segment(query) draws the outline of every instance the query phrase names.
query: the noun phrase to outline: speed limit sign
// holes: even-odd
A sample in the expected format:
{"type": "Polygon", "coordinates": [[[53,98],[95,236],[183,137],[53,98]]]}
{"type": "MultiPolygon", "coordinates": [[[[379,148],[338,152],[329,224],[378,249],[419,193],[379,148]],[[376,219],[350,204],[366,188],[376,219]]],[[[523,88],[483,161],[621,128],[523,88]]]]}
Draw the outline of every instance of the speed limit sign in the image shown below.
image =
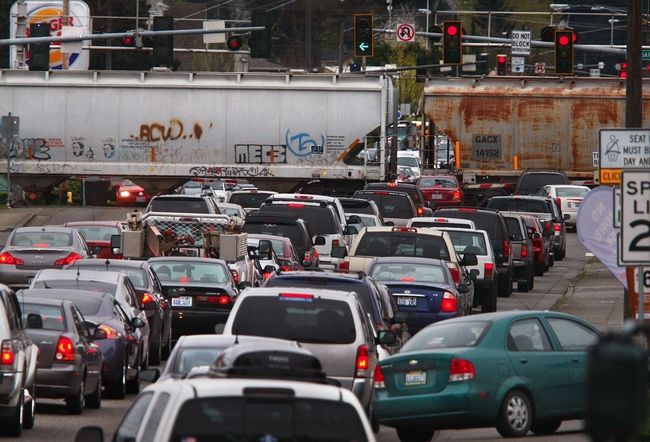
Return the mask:
{"type": "Polygon", "coordinates": [[[627,170],[623,169],[621,185],[622,201],[621,240],[620,262],[626,265],[650,265],[650,170],[627,170]]]}

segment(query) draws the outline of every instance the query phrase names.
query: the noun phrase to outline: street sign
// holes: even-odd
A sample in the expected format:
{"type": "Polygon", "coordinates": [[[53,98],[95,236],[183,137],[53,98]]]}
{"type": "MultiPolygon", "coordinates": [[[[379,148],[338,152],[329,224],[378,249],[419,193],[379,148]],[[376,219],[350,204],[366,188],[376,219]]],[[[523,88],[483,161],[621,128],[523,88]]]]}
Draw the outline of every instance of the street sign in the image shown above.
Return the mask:
{"type": "Polygon", "coordinates": [[[643,62],[644,61],[649,61],[650,59],[650,50],[648,49],[642,49],[641,53],[643,62]]]}
{"type": "Polygon", "coordinates": [[[622,199],[621,218],[621,255],[619,261],[627,265],[650,265],[650,169],[646,170],[623,170],[621,188],[622,199]]]}
{"type": "Polygon", "coordinates": [[[600,168],[621,169],[637,169],[650,168],[650,129],[601,129],[599,138],[600,168]]]}
{"type": "Polygon", "coordinates": [[[599,152],[592,152],[592,165],[594,168],[598,168],[599,166],[599,152]]]}
{"type": "Polygon", "coordinates": [[[462,57],[463,64],[461,68],[462,72],[476,72],[477,68],[476,67],[476,54],[463,54],[462,57]]]}
{"type": "Polygon", "coordinates": [[[513,30],[511,34],[511,55],[530,55],[531,39],[531,31],[523,31],[513,30]]]}
{"type": "Polygon", "coordinates": [[[600,184],[607,185],[618,185],[621,181],[621,177],[622,169],[602,168],[602,166],[599,170],[599,180],[600,184]]]}
{"type": "Polygon", "coordinates": [[[522,73],[524,72],[525,64],[525,58],[523,57],[512,57],[511,60],[511,68],[513,73],[522,73]]]}
{"type": "MultiPolygon", "coordinates": [[[[226,33],[215,33],[213,34],[203,34],[203,44],[222,43],[226,43],[226,33]]],[[[208,20],[202,22],[203,26],[203,29],[208,30],[225,29],[225,20],[208,20]]]]}
{"type": "Polygon", "coordinates": [[[590,77],[600,77],[600,69],[596,68],[591,68],[590,71],[590,77]]]}
{"type": "Polygon", "coordinates": [[[397,25],[396,33],[396,37],[398,42],[403,42],[407,43],[415,41],[415,26],[412,24],[403,23],[397,25]]]}
{"type": "Polygon", "coordinates": [[[545,75],[545,63],[535,63],[534,68],[534,73],[538,75],[545,75]]]}

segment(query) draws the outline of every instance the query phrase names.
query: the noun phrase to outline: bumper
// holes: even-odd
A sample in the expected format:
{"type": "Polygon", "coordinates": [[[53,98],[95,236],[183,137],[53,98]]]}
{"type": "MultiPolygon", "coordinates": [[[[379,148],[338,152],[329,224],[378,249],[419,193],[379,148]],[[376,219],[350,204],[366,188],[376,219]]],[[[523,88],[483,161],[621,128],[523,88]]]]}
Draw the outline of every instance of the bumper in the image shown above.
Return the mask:
{"type": "Polygon", "coordinates": [[[181,336],[187,334],[211,334],[215,333],[215,326],[226,322],[230,311],[196,311],[184,310],[182,311],[173,311],[172,322],[172,336],[176,339],[181,336]]]}
{"type": "Polygon", "coordinates": [[[102,371],[102,381],[104,385],[119,380],[124,362],[125,358],[124,347],[122,343],[116,340],[103,339],[103,340],[94,341],[100,348],[103,358],[102,371]]]}
{"type": "Polygon", "coordinates": [[[14,407],[18,402],[20,390],[22,382],[22,372],[0,372],[0,417],[5,407],[14,407]]]}
{"type": "Polygon", "coordinates": [[[409,312],[401,310],[399,311],[407,314],[406,323],[411,334],[413,334],[430,324],[459,316],[456,312],[443,313],[425,312],[409,312]]]}
{"type": "Polygon", "coordinates": [[[39,270],[26,270],[18,269],[13,265],[4,265],[0,267],[0,282],[14,288],[27,288],[30,286],[31,280],[39,270]]]}
{"type": "Polygon", "coordinates": [[[459,200],[457,201],[448,200],[450,201],[430,199],[432,200],[427,200],[426,203],[427,207],[433,209],[451,207],[459,207],[463,205],[463,202],[459,200]]]}
{"type": "Polygon", "coordinates": [[[78,368],[73,365],[63,364],[53,364],[53,367],[48,369],[39,368],[36,377],[36,389],[39,397],[50,398],[59,398],[74,394],[79,391],[82,373],[78,368]]]}

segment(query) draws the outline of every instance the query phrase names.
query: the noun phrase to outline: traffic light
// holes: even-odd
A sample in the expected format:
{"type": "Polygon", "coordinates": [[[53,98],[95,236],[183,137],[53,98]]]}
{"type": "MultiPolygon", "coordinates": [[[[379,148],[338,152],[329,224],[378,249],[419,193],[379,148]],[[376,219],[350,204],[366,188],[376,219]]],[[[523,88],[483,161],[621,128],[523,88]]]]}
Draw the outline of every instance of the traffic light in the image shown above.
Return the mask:
{"type": "Polygon", "coordinates": [[[227,48],[232,51],[236,51],[240,50],[243,44],[241,37],[237,35],[233,35],[228,38],[227,43],[227,48]]]}
{"type": "Polygon", "coordinates": [[[540,36],[541,40],[546,42],[550,42],[554,41],[556,26],[554,25],[546,25],[540,32],[540,36]]]}
{"type": "Polygon", "coordinates": [[[249,39],[250,53],[250,58],[272,58],[271,23],[272,22],[270,13],[262,10],[253,10],[251,17],[251,26],[265,26],[267,30],[261,31],[252,31],[249,39]]]}
{"type": "Polygon", "coordinates": [[[354,14],[354,34],[355,56],[359,57],[374,56],[373,21],[373,14],[354,14]]]}
{"type": "MultiPolygon", "coordinates": [[[[443,34],[443,30],[441,26],[436,24],[434,24],[429,28],[428,32],[433,33],[443,34]]],[[[440,41],[440,37],[430,37],[430,39],[434,42],[438,42],[440,41]]]]}
{"type": "Polygon", "coordinates": [[[488,54],[486,53],[480,53],[476,55],[476,60],[477,72],[481,75],[488,75],[489,73],[489,67],[488,54]]]}
{"type": "MultiPolygon", "coordinates": [[[[28,63],[30,71],[48,71],[50,68],[50,43],[37,43],[28,45],[30,54],[28,63]]],[[[30,23],[30,37],[50,37],[50,24],[45,22],[39,23],[30,23]]]]}
{"type": "Polygon", "coordinates": [[[507,55],[503,54],[499,54],[496,56],[497,66],[497,75],[501,76],[505,76],[507,73],[507,55]]]}
{"type": "Polygon", "coordinates": [[[443,58],[444,64],[462,64],[462,29],[460,21],[445,21],[443,24],[443,58]]]}
{"type": "Polygon", "coordinates": [[[573,50],[574,34],[572,30],[556,30],[555,35],[555,70],[556,74],[573,74],[573,50]]]}
{"type": "Polygon", "coordinates": [[[420,67],[422,66],[434,64],[429,55],[417,55],[416,60],[416,82],[425,82],[428,76],[429,68],[425,67],[420,67]]]}
{"type": "Polygon", "coordinates": [[[628,67],[628,63],[626,62],[622,62],[619,66],[619,78],[624,78],[625,80],[628,76],[628,72],[627,71],[628,67]]]}
{"type": "MultiPolygon", "coordinates": [[[[152,66],[166,66],[171,68],[174,64],[173,55],[174,39],[173,35],[155,35],[153,43],[152,66]]],[[[154,16],[153,30],[155,31],[174,30],[174,21],[173,17],[167,16],[154,16]]]]}

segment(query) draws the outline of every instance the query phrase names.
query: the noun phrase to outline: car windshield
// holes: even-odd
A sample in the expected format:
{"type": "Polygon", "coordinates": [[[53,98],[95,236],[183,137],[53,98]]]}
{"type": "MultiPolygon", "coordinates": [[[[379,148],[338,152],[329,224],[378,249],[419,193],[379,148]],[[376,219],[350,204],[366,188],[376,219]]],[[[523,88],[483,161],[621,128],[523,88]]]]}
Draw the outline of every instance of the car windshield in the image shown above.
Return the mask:
{"type": "Polygon", "coordinates": [[[381,263],[373,266],[370,270],[370,276],[377,281],[381,282],[394,281],[430,283],[447,284],[446,269],[429,264],[399,263],[381,263]]]}
{"type": "Polygon", "coordinates": [[[312,235],[333,234],[340,233],[340,225],[335,215],[329,207],[314,206],[296,202],[296,203],[261,205],[259,213],[264,215],[272,213],[287,215],[295,219],[303,219],[309,226],[312,235]]]}
{"type": "Polygon", "coordinates": [[[27,318],[29,314],[36,314],[41,316],[42,320],[42,329],[56,331],[65,331],[65,322],[62,308],[60,306],[46,305],[29,303],[25,303],[21,305],[23,324],[27,324],[27,318]]]}
{"type": "Polygon", "coordinates": [[[125,267],[113,264],[108,266],[100,264],[86,265],[81,264],[79,267],[85,270],[97,270],[102,271],[106,270],[113,271],[120,271],[126,273],[129,278],[133,284],[135,288],[139,289],[143,289],[148,287],[146,274],[145,270],[139,268],[125,267]]]}
{"type": "MultiPolygon", "coordinates": [[[[306,238],[301,235],[300,226],[298,225],[274,224],[267,224],[257,223],[253,224],[247,221],[243,228],[243,232],[254,234],[274,235],[289,238],[296,249],[304,253],[307,247],[306,238]]],[[[274,244],[273,249],[278,253],[274,244]]]]}
{"type": "Polygon", "coordinates": [[[419,183],[420,187],[430,187],[451,188],[458,188],[456,181],[450,178],[426,177],[421,178],[419,183]]]}
{"type": "Polygon", "coordinates": [[[405,343],[400,352],[419,351],[439,348],[462,347],[472,347],[477,345],[487,329],[490,323],[487,321],[455,321],[447,322],[446,321],[427,327],[421,330],[405,343]]]}
{"type": "Polygon", "coordinates": [[[488,202],[487,207],[503,211],[526,212],[535,213],[550,213],[551,211],[545,200],[539,200],[523,198],[513,198],[491,198],[488,202]]]}
{"type": "Polygon", "coordinates": [[[19,246],[40,248],[59,247],[67,247],[72,246],[72,234],[65,232],[55,232],[33,231],[17,231],[13,236],[11,240],[11,246],[19,246]]]}
{"type": "Polygon", "coordinates": [[[112,235],[119,235],[121,232],[119,228],[114,226],[71,226],[80,232],[86,241],[105,241],[110,242],[112,235]]]}
{"type": "Polygon", "coordinates": [[[381,192],[371,192],[362,194],[361,196],[366,199],[374,201],[377,205],[383,218],[392,218],[405,219],[413,217],[415,215],[411,204],[407,196],[399,195],[392,195],[387,193],[385,194],[381,192]]]}
{"type": "Polygon", "coordinates": [[[173,366],[169,370],[168,374],[176,374],[180,375],[187,374],[192,368],[202,366],[209,366],[213,364],[218,356],[226,347],[192,347],[180,348],[176,353],[173,366]]]}
{"type": "Polygon", "coordinates": [[[590,190],[589,188],[575,187],[556,187],[556,193],[558,197],[584,197],[590,190]]]}
{"type": "Polygon", "coordinates": [[[487,255],[487,246],[483,234],[475,232],[471,230],[461,231],[451,231],[447,231],[457,253],[471,253],[475,255],[487,255]]]}
{"type": "Polygon", "coordinates": [[[397,158],[397,165],[400,166],[405,166],[418,168],[419,167],[419,163],[417,158],[408,156],[402,156],[397,158]]]}
{"type": "Polygon", "coordinates": [[[154,198],[150,204],[150,211],[155,212],[191,213],[202,213],[206,214],[210,213],[207,204],[203,199],[197,198],[154,198]]]}
{"type": "Polygon", "coordinates": [[[391,231],[389,232],[368,232],[361,238],[355,251],[355,256],[371,256],[375,257],[394,256],[411,256],[450,260],[450,255],[445,242],[441,236],[403,232],[391,231]]]}
{"type": "Polygon", "coordinates": [[[243,207],[248,208],[259,208],[264,201],[272,194],[264,192],[245,192],[243,193],[233,193],[230,197],[228,201],[230,203],[237,204],[243,207]]]}
{"type": "Polygon", "coordinates": [[[232,334],[241,335],[251,335],[293,340],[311,343],[350,344],[354,342],[356,337],[355,327],[351,311],[347,303],[339,300],[323,299],[310,295],[308,290],[293,289],[275,296],[262,297],[252,296],[245,298],[237,311],[232,328],[232,334]]]}
{"type": "Polygon", "coordinates": [[[281,442],[298,441],[363,442],[367,441],[363,425],[355,408],[344,401],[329,401],[307,398],[297,398],[290,388],[275,389],[269,388],[256,389],[250,388],[245,390],[245,397],[206,397],[193,399],[184,403],[176,416],[170,442],[193,441],[274,441],[281,442]]]}
{"type": "Polygon", "coordinates": [[[174,260],[166,260],[162,261],[153,261],[149,263],[161,282],[171,281],[180,282],[206,282],[224,284],[229,281],[228,274],[229,270],[222,264],[214,262],[210,262],[174,260]]]}

